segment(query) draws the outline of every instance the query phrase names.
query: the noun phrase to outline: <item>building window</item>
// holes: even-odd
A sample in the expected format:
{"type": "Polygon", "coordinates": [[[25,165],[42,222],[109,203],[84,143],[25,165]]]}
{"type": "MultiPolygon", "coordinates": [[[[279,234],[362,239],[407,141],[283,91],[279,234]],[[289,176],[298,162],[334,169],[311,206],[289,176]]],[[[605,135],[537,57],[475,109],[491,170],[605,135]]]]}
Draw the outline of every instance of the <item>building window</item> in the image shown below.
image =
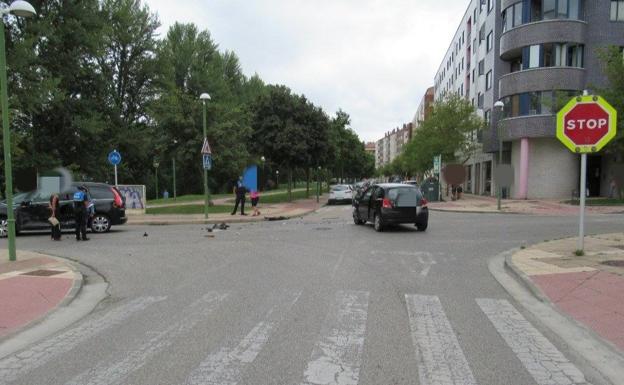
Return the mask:
{"type": "Polygon", "coordinates": [[[624,1],[622,0],[611,0],[611,5],[610,20],[613,21],[624,21],[624,1]]]}
{"type": "Polygon", "coordinates": [[[472,72],[472,83],[476,82],[475,81],[476,76],[475,75],[475,71],[477,70],[473,69],[472,72]]]}
{"type": "Polygon", "coordinates": [[[479,45],[481,45],[481,43],[484,39],[485,41],[485,24],[480,28],[479,35],[479,45]]]}
{"type": "MultiPolygon", "coordinates": [[[[572,43],[548,43],[546,44],[530,46],[523,49],[522,62],[522,69],[545,67],[557,67],[561,66],[570,67],[584,68],[584,45],[572,43]]],[[[512,61],[512,71],[517,70],[512,61]]]]}
{"type": "Polygon", "coordinates": [[[483,94],[479,92],[477,98],[477,107],[482,109],[484,104],[484,96],[483,94]]]}
{"type": "Polygon", "coordinates": [[[529,47],[529,53],[528,68],[538,68],[540,65],[540,45],[534,45],[529,47]]]}
{"type": "Polygon", "coordinates": [[[494,1],[492,0],[487,0],[488,4],[488,13],[493,9],[494,1]]]}
{"type": "Polygon", "coordinates": [[[564,104],[568,102],[571,97],[578,94],[578,91],[537,91],[526,93],[513,95],[501,99],[505,105],[504,110],[504,117],[507,118],[525,116],[551,114],[561,109],[564,104]]]}
{"type": "Polygon", "coordinates": [[[488,34],[487,38],[486,47],[486,52],[490,52],[492,50],[493,46],[493,31],[492,31],[488,34]]]}
{"type": "Polygon", "coordinates": [[[486,90],[487,90],[491,89],[492,85],[492,71],[489,71],[486,75],[486,90]]]}
{"type": "Polygon", "coordinates": [[[489,126],[491,122],[491,110],[489,109],[485,111],[484,116],[485,123],[489,126]]]}
{"type": "Polygon", "coordinates": [[[511,29],[515,27],[523,24],[523,2],[519,2],[505,9],[502,14],[503,24],[503,32],[511,29]]]}
{"type": "Polygon", "coordinates": [[[480,76],[484,75],[485,71],[484,70],[484,60],[481,60],[479,63],[478,68],[478,72],[479,76],[480,76]]]}
{"type": "Polygon", "coordinates": [[[543,0],[542,15],[542,19],[545,20],[554,19],[556,18],[556,14],[557,0],[543,0]]]}

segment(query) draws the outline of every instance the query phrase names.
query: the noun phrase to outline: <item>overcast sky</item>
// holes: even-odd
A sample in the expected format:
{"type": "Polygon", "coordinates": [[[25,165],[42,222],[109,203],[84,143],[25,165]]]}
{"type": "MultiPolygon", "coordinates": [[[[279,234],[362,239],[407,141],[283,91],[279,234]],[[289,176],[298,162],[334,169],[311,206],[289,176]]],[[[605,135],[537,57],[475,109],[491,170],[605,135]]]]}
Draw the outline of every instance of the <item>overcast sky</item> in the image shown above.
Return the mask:
{"type": "Polygon", "coordinates": [[[303,94],[331,115],[340,108],[350,114],[353,128],[363,140],[377,140],[387,131],[412,120],[424,92],[432,85],[435,73],[469,2],[463,0],[143,0],[158,14],[163,26],[159,32],[164,36],[168,27],[175,22],[191,22],[209,31],[222,50],[233,50],[239,57],[245,74],[252,75],[257,72],[267,83],[285,84],[297,93],[303,94]]]}

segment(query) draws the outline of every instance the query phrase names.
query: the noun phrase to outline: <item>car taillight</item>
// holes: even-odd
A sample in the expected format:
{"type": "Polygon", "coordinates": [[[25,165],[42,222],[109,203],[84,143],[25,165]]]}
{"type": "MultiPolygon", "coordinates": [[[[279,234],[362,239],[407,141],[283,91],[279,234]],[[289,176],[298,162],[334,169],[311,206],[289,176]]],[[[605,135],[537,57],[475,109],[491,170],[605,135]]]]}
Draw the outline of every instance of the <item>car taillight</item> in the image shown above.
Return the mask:
{"type": "Polygon", "coordinates": [[[111,190],[113,194],[113,203],[114,207],[122,208],[124,207],[124,203],[122,198],[120,194],[115,188],[111,188],[111,190]]]}
{"type": "Polygon", "coordinates": [[[421,207],[427,207],[428,203],[428,201],[423,197],[421,200],[421,207]]]}
{"type": "Polygon", "coordinates": [[[388,198],[384,198],[382,202],[382,207],[385,208],[393,208],[392,202],[388,198]]]}

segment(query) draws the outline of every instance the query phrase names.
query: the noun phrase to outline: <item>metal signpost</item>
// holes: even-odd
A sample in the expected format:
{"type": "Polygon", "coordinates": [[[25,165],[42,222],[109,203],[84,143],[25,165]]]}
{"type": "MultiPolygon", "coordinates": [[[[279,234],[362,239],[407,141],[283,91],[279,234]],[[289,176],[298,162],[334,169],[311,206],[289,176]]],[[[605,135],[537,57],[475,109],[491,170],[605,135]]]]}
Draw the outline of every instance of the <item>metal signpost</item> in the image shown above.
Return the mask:
{"type": "Polygon", "coordinates": [[[204,172],[204,179],[205,199],[205,203],[204,212],[205,218],[208,218],[209,197],[209,193],[208,180],[207,172],[212,169],[212,155],[210,146],[206,137],[204,140],[201,152],[202,154],[202,161],[204,172]]]}
{"type": "Polygon", "coordinates": [[[437,176],[438,182],[438,201],[442,201],[441,184],[441,171],[442,159],[442,155],[440,154],[441,155],[434,156],[433,163],[434,174],[438,175],[437,176]]]}
{"type": "Polygon", "coordinates": [[[584,224],[586,189],[586,179],[587,153],[595,153],[599,151],[611,140],[616,136],[617,112],[609,103],[599,96],[589,95],[585,91],[583,96],[576,97],[569,101],[557,114],[557,123],[556,136],[567,148],[581,156],[580,182],[579,193],[580,198],[578,250],[582,252],[584,248],[584,224]]]}
{"type": "Polygon", "coordinates": [[[114,166],[114,174],[115,186],[118,187],[118,178],[117,167],[121,162],[121,158],[122,160],[121,154],[116,150],[114,150],[108,154],[108,160],[110,164],[114,166]]]}

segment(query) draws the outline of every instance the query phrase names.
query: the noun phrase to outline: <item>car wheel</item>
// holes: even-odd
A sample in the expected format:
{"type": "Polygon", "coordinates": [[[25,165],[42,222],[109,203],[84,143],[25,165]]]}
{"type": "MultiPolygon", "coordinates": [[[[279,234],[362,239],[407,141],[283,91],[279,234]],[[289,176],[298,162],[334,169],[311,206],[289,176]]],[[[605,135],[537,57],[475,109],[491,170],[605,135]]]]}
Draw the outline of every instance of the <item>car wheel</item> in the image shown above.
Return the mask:
{"type": "Polygon", "coordinates": [[[7,218],[0,218],[0,238],[6,238],[8,235],[8,223],[7,218]]]}
{"type": "Polygon", "coordinates": [[[374,224],[374,229],[378,232],[382,232],[383,230],[383,225],[381,217],[379,214],[375,214],[373,222],[374,224]]]}
{"type": "Polygon", "coordinates": [[[92,218],[91,228],[94,233],[104,233],[109,231],[111,226],[110,220],[107,215],[101,214],[97,214],[92,218]]]}
{"type": "Polygon", "coordinates": [[[418,231],[422,231],[422,232],[426,231],[426,230],[428,226],[428,222],[424,222],[426,223],[416,223],[415,226],[416,226],[418,231]]]}

